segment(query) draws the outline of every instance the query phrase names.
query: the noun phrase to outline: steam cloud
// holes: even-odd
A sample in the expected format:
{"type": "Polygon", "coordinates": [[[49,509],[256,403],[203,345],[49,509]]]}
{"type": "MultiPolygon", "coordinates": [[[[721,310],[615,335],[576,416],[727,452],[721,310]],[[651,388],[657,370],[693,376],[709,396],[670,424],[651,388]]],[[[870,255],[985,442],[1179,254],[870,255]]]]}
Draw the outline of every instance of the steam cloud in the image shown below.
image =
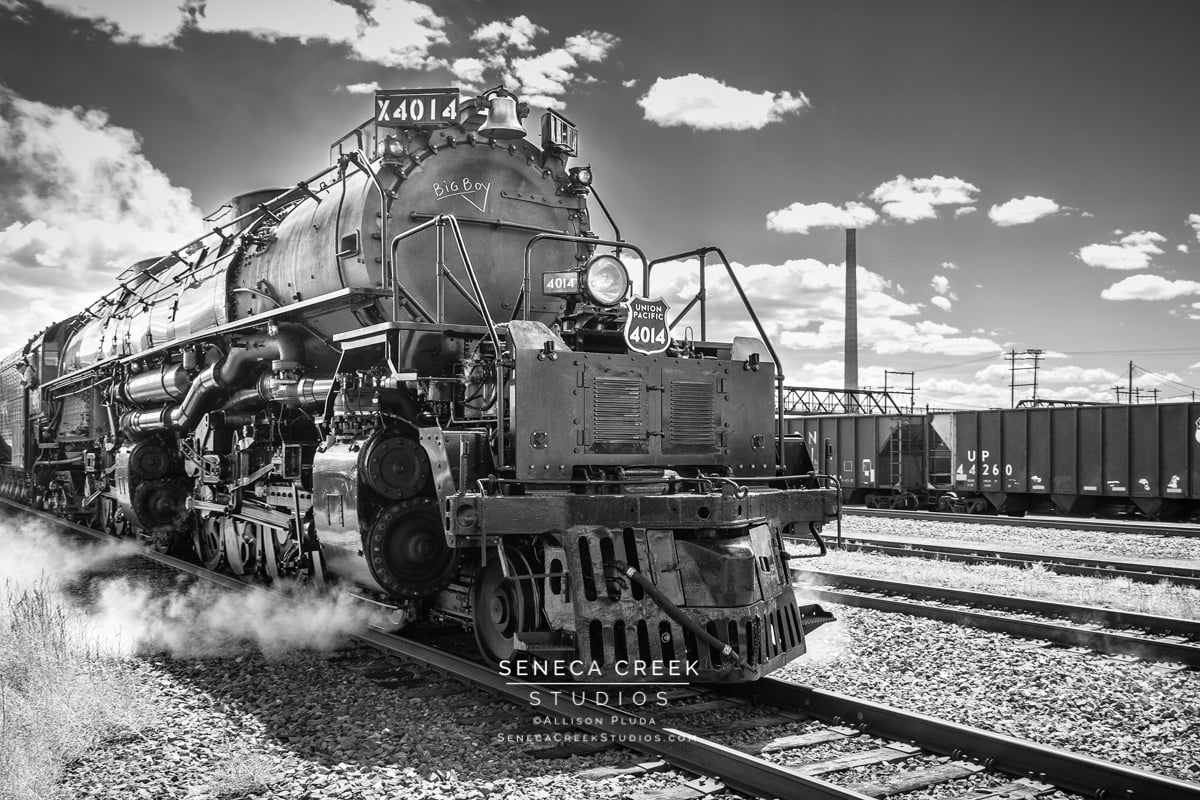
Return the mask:
{"type": "Polygon", "coordinates": [[[69,590],[72,582],[137,552],[133,545],[115,540],[95,544],[73,542],[40,523],[8,518],[0,520],[0,583],[11,598],[33,588],[48,588],[63,607],[79,618],[89,640],[104,653],[119,655],[140,652],[165,652],[178,657],[226,655],[255,647],[270,659],[296,649],[332,650],[343,644],[348,636],[367,627],[371,612],[344,591],[322,592],[299,585],[282,594],[254,588],[240,593],[227,592],[200,581],[185,590],[165,593],[125,577],[101,578],[93,588],[94,599],[86,609],[69,590]]]}

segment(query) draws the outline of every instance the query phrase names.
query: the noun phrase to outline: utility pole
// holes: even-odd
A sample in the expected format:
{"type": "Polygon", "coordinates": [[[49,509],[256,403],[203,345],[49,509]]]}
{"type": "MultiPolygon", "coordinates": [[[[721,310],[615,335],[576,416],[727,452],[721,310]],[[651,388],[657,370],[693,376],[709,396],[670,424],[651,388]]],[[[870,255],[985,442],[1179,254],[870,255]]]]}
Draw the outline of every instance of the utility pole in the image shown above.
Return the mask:
{"type": "Polygon", "coordinates": [[[889,396],[889,385],[888,380],[890,375],[903,376],[908,376],[909,380],[909,385],[907,391],[900,389],[895,390],[897,394],[906,394],[908,397],[907,409],[908,413],[912,413],[915,406],[915,373],[912,371],[906,371],[884,370],[884,394],[889,396]]]}
{"type": "Polygon", "coordinates": [[[1017,388],[1032,388],[1032,399],[1037,400],[1037,377],[1040,361],[1044,353],[1043,349],[1026,349],[1023,353],[1019,353],[1014,349],[1005,355],[1006,359],[1010,361],[1010,407],[1016,407],[1016,401],[1015,397],[1017,388]],[[1016,374],[1018,370],[1029,370],[1033,371],[1032,381],[1027,383],[1017,383],[1016,374]],[[1017,367],[1018,359],[1022,361],[1032,361],[1032,366],[1017,367]]]}

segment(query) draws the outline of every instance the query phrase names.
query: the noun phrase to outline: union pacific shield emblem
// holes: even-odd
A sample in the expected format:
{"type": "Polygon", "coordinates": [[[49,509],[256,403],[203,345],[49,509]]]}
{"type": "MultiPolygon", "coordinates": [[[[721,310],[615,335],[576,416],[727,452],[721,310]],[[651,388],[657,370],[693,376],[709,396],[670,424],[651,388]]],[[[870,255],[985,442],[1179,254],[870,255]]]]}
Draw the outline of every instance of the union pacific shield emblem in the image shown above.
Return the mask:
{"type": "Polygon", "coordinates": [[[628,313],[624,330],[624,338],[629,349],[641,353],[649,355],[664,352],[671,343],[667,318],[668,304],[660,297],[652,300],[645,298],[632,296],[628,304],[628,313]]]}

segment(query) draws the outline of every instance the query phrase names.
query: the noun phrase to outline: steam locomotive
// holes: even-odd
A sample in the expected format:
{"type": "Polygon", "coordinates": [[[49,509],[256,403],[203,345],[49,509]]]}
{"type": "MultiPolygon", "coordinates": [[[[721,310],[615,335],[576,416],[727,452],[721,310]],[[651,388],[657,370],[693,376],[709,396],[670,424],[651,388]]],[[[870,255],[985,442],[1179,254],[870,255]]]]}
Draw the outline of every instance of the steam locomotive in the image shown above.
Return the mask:
{"type": "Polygon", "coordinates": [[[628,264],[641,264],[647,295],[652,265],[637,245],[599,237],[591,225],[592,169],[568,164],[578,149],[578,129],[553,110],[542,118],[540,147],[526,138],[527,105],[501,86],[469,99],[452,88],[379,91],[375,116],[331,145],[331,166],[295,186],[235,196],[209,233],[163,256],[137,263],[120,275],[116,287],[77,315],[48,327],[0,363],[0,495],[119,535],[136,537],[251,582],[293,577],[348,582],[388,609],[395,628],[419,621],[470,626],[482,654],[496,664],[517,656],[581,662],[595,680],[631,680],[628,664],[688,664],[692,681],[753,681],[805,652],[805,634],[830,616],[817,607],[796,605],[781,537],[818,533],[838,512],[838,494],[818,476],[785,476],[774,352],[763,339],[676,340],[662,299],[633,296],[628,264]]]}

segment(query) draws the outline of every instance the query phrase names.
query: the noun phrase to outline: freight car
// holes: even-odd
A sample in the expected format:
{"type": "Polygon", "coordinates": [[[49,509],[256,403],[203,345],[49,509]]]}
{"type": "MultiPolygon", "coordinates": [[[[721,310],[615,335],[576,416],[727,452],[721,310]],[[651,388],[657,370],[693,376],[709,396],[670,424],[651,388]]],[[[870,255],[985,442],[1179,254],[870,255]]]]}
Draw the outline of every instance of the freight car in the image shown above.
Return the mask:
{"type": "Polygon", "coordinates": [[[839,478],[846,502],[877,507],[1006,514],[1053,513],[1073,516],[1139,514],[1158,521],[1200,518],[1200,403],[1063,406],[919,414],[865,415],[821,415],[789,418],[786,422],[794,465],[812,465],[839,478]]]}
{"type": "Polygon", "coordinates": [[[602,239],[591,223],[592,169],[568,164],[577,151],[578,131],[553,110],[542,118],[540,146],[526,138],[527,105],[500,86],[472,99],[453,89],[394,90],[377,94],[375,116],[332,145],[330,167],[289,188],[235,196],[211,232],[165,255],[130,266],[110,292],[73,317],[51,325],[0,363],[0,494],[180,554],[249,581],[304,576],[355,583],[390,610],[390,624],[456,623],[471,627],[482,655],[498,663],[522,653],[574,664],[594,679],[618,681],[667,669],[700,681],[752,681],[804,653],[806,632],[829,616],[814,606],[798,607],[790,585],[782,535],[813,535],[838,512],[836,491],[783,476],[774,353],[764,340],[684,341],[674,339],[662,299],[633,296],[627,264],[639,265],[648,290],[651,264],[631,242],[602,239]]]}

